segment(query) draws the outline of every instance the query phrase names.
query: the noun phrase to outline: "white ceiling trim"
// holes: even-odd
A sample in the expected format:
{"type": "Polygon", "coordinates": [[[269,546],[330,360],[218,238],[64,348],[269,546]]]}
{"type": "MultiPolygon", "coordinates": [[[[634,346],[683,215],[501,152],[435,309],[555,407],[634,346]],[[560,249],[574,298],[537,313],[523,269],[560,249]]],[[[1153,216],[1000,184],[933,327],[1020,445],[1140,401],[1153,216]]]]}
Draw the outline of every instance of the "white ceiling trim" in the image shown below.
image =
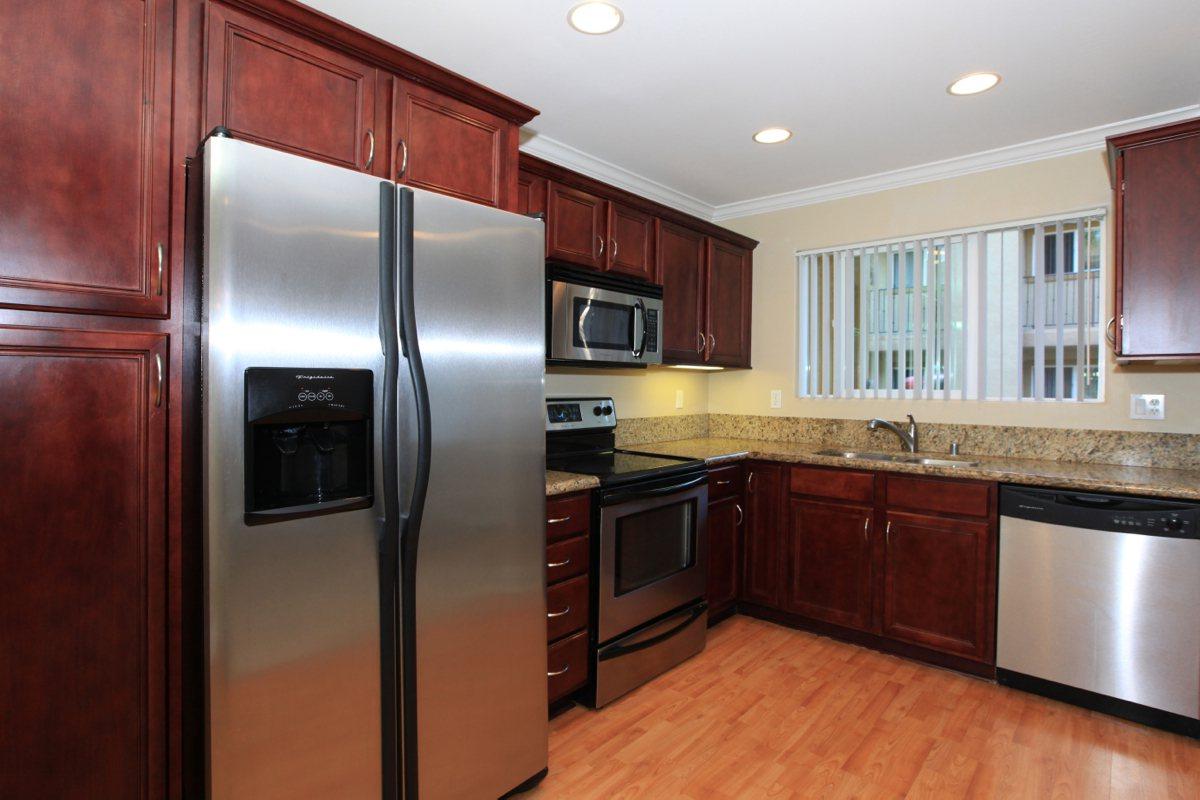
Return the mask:
{"type": "Polygon", "coordinates": [[[574,147],[542,135],[535,135],[519,147],[524,152],[684,212],[710,221],[717,210],[715,206],[617,165],[586,153],[574,147]]]}
{"type": "Polygon", "coordinates": [[[782,210],[891,189],[1102,148],[1107,137],[1143,128],[1169,124],[1200,116],[1200,103],[1188,106],[1099,126],[953,158],[837,182],[716,206],[710,219],[719,221],[782,210]]]}

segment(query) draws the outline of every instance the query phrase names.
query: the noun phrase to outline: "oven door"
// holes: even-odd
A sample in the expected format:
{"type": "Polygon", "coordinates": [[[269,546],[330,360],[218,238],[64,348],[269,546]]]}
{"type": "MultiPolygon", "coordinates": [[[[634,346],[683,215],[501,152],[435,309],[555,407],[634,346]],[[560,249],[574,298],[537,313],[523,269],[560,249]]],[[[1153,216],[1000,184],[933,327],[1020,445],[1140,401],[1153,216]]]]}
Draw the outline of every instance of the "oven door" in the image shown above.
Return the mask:
{"type": "Polygon", "coordinates": [[[640,364],[661,364],[661,331],[662,299],[563,281],[550,281],[548,359],[556,361],[583,361],[601,363],[640,364]]]}
{"type": "Polygon", "coordinates": [[[682,479],[675,478],[602,493],[600,503],[597,642],[604,643],[650,620],[703,597],[706,590],[708,549],[707,532],[707,476],[694,474],[682,479]]]}

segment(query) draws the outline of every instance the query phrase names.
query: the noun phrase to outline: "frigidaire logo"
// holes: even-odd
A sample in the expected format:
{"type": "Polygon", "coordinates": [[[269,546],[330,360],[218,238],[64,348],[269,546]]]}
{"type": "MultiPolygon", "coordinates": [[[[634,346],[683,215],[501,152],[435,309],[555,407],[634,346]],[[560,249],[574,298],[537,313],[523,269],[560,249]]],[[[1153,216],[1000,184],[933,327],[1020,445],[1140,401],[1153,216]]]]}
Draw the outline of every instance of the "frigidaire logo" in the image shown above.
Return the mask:
{"type": "Polygon", "coordinates": [[[315,375],[297,374],[295,377],[299,380],[333,380],[335,376],[329,375],[315,375]]]}

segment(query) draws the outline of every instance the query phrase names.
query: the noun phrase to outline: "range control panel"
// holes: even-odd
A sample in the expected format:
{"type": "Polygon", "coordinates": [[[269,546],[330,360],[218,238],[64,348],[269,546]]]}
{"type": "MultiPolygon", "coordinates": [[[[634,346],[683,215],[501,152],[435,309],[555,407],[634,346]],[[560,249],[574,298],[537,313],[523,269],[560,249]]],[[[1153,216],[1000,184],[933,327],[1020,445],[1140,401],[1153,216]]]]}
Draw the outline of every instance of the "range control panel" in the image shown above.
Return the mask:
{"type": "Polygon", "coordinates": [[[617,420],[614,403],[611,397],[590,397],[586,398],[547,398],[546,403],[546,431],[560,431],[606,429],[615,428],[617,420]]]}

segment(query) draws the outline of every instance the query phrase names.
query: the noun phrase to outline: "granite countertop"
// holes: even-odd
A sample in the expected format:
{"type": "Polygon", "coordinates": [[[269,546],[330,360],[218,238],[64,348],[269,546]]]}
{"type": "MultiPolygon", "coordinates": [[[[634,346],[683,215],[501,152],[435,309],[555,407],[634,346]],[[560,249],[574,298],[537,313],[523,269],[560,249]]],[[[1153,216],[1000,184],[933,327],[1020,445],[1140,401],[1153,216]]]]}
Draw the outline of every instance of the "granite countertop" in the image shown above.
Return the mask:
{"type": "MultiPolygon", "coordinates": [[[[710,465],[750,458],[764,460],[974,479],[1084,491],[1108,492],[1179,499],[1200,500],[1200,470],[1125,466],[1118,465],[962,455],[961,459],[979,462],[978,466],[941,467],[816,455],[818,451],[831,446],[808,443],[721,438],[698,438],[630,446],[638,451],[704,459],[710,465]]],[[[549,475],[565,476],[565,473],[548,473],[548,490],[550,483],[549,475]]],[[[950,457],[935,453],[927,453],[934,457],[950,457]]]]}
{"type": "Polygon", "coordinates": [[[550,496],[588,490],[598,486],[599,482],[596,477],[552,470],[546,470],[546,495],[550,496]]]}

